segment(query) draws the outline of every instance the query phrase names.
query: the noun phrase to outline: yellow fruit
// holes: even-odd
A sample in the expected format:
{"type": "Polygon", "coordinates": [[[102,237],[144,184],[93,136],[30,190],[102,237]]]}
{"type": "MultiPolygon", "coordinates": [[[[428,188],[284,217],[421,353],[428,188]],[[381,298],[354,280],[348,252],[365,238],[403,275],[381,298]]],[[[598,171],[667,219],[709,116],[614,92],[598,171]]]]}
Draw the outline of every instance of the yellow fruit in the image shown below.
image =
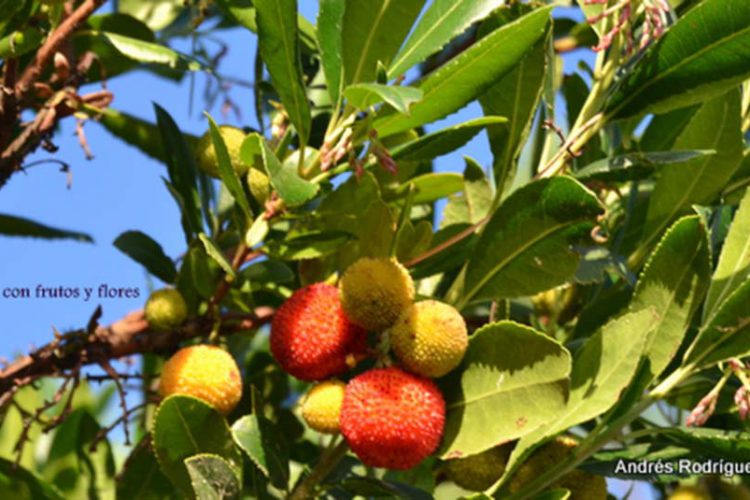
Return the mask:
{"type": "Polygon", "coordinates": [[[333,434],[339,432],[339,419],[344,396],[345,386],[343,382],[336,380],[328,380],[317,384],[311,388],[303,398],[300,404],[302,416],[307,424],[313,429],[319,432],[324,433],[333,434]]]}
{"type": "Polygon", "coordinates": [[[679,487],[669,496],[669,500],[711,500],[711,496],[703,489],[695,486],[684,485],[679,487]]]}
{"type": "MultiPolygon", "coordinates": [[[[534,452],[528,460],[520,467],[511,480],[509,487],[509,492],[514,493],[565,458],[577,444],[577,440],[567,437],[560,437],[555,440],[543,446],[534,452]]],[[[569,500],[607,500],[607,486],[605,477],[579,470],[575,470],[561,477],[551,488],[564,488],[570,491],[569,500]]]]}
{"type": "Polygon", "coordinates": [[[253,197],[259,204],[263,205],[269,198],[271,191],[270,181],[267,175],[258,168],[253,167],[248,170],[247,181],[250,191],[253,197]]]}
{"type": "Polygon", "coordinates": [[[426,300],[412,305],[404,311],[389,331],[391,344],[396,355],[406,369],[421,375],[434,378],[443,376],[460,364],[468,345],[468,334],[464,319],[456,309],[446,304],[432,300],[426,300]]]}
{"type": "Polygon", "coordinates": [[[238,367],[233,357],[226,351],[218,347],[206,345],[197,345],[183,348],[173,355],[164,365],[161,376],[159,389],[162,396],[166,397],[174,394],[187,395],[200,399],[214,407],[219,412],[225,415],[232,411],[239,401],[242,394],[242,381],[238,367]]]}
{"type": "Polygon", "coordinates": [[[446,472],[449,479],[462,488],[473,491],[481,491],[485,490],[495,483],[504,473],[512,447],[504,445],[492,448],[481,453],[464,458],[449,460],[447,464],[446,472]]]}
{"type": "MultiPolygon", "coordinates": [[[[249,166],[240,160],[240,152],[242,144],[246,136],[242,130],[232,126],[222,125],[219,128],[225,143],[234,169],[238,176],[244,175],[248,170],[249,166]]],[[[219,173],[218,160],[211,136],[210,131],[207,131],[199,140],[196,146],[195,150],[198,166],[207,174],[216,178],[220,177],[219,173]]]]}
{"type": "Polygon", "coordinates": [[[414,296],[414,284],[407,270],[394,259],[382,258],[361,258],[349,267],[341,279],[340,287],[342,304],[347,315],[352,322],[368,330],[375,331],[381,331],[393,325],[404,310],[410,306],[414,296]]]}
{"type": "Polygon", "coordinates": [[[187,317],[187,306],[180,292],[171,288],[165,288],[152,293],[146,303],[145,308],[145,315],[151,329],[157,331],[169,331],[174,329],[181,325],[187,317]]]}

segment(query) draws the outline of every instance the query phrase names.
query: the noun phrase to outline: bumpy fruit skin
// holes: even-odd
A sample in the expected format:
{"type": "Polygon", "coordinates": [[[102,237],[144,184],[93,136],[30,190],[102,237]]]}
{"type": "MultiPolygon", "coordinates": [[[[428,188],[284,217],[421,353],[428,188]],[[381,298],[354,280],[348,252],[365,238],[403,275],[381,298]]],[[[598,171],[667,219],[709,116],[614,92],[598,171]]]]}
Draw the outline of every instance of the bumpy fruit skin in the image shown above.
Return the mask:
{"type": "MultiPolygon", "coordinates": [[[[560,437],[543,446],[533,453],[531,457],[521,466],[511,480],[509,487],[509,492],[514,493],[565,458],[577,444],[577,440],[567,437],[560,437]]],[[[551,488],[564,488],[570,491],[570,500],[607,500],[607,486],[605,477],[579,470],[575,470],[560,478],[551,488]]]]}
{"type": "Polygon", "coordinates": [[[340,420],[341,432],[353,451],[365,465],[400,470],[411,469],[436,450],[442,437],[445,418],[445,402],[437,386],[431,380],[414,375],[394,367],[370,370],[352,379],[346,387],[340,420]]]}
{"type": "MultiPolygon", "coordinates": [[[[228,151],[233,167],[239,176],[245,175],[250,167],[240,160],[240,149],[246,135],[242,130],[235,127],[224,125],[220,125],[219,129],[228,151]]],[[[207,174],[216,178],[220,177],[218,165],[218,160],[211,136],[210,130],[201,137],[196,145],[195,150],[198,166],[207,174]]]]}
{"type": "Polygon", "coordinates": [[[145,308],[145,315],[151,329],[158,331],[169,331],[181,325],[187,317],[188,312],[186,303],[180,292],[175,289],[169,288],[165,288],[152,293],[146,303],[145,308]]]}
{"type": "Polygon", "coordinates": [[[317,384],[310,389],[301,402],[301,414],[307,424],[313,429],[321,433],[334,434],[339,432],[339,422],[341,410],[345,389],[345,384],[338,380],[329,380],[317,384]]]}
{"type": "Polygon", "coordinates": [[[160,381],[159,390],[162,396],[166,397],[175,394],[192,396],[202,400],[209,404],[222,414],[226,415],[234,409],[242,396],[242,380],[237,364],[229,353],[218,347],[206,345],[197,345],[183,348],[176,353],[164,364],[160,381]]]}
{"type": "Polygon", "coordinates": [[[695,486],[689,486],[680,486],[669,496],[669,500],[711,500],[711,496],[703,489],[695,486]]]}
{"type": "Polygon", "coordinates": [[[441,377],[459,365],[465,354],[468,344],[468,334],[464,319],[456,309],[446,304],[432,300],[427,300],[413,304],[404,311],[389,331],[391,344],[396,355],[406,369],[426,377],[441,377]]]}
{"type": "Polygon", "coordinates": [[[247,177],[247,181],[249,189],[254,199],[261,205],[265,204],[271,193],[271,185],[268,176],[262,171],[255,167],[253,167],[248,170],[247,177]]]}
{"type": "Polygon", "coordinates": [[[270,341],[271,351],[274,357],[284,370],[298,379],[309,381],[323,380],[340,374],[349,369],[352,359],[366,352],[367,346],[366,332],[349,321],[341,305],[338,290],[335,286],[322,283],[317,283],[297,290],[276,312],[272,321],[270,341]]]}
{"type": "Polygon", "coordinates": [[[393,325],[403,311],[410,306],[414,298],[414,284],[407,270],[394,259],[382,258],[361,258],[350,266],[344,274],[340,282],[341,296],[344,309],[353,322],[370,331],[381,331],[393,325]]]}
{"type": "Polygon", "coordinates": [[[464,458],[448,460],[446,470],[448,478],[462,488],[473,491],[481,491],[485,490],[495,483],[504,473],[512,448],[511,446],[504,445],[492,448],[481,453],[464,458]]]}

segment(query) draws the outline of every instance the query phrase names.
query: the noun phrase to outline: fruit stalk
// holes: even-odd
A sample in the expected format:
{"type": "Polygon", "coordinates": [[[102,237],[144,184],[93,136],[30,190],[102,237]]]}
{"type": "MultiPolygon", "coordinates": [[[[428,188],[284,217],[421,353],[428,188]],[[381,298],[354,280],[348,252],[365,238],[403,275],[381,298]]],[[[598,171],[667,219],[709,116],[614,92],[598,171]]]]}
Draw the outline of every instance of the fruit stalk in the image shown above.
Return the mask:
{"type": "Polygon", "coordinates": [[[314,492],[317,486],[333,469],[346,454],[349,448],[345,440],[341,440],[337,445],[326,450],[308,476],[301,482],[297,486],[287,499],[292,500],[305,500],[315,497],[314,492]]]}

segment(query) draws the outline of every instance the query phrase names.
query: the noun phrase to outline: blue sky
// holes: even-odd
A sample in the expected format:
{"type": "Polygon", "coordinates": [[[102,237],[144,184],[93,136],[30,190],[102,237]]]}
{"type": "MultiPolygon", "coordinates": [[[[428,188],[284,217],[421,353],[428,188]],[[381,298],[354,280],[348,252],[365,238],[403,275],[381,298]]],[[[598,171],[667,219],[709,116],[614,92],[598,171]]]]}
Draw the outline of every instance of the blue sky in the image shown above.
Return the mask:
{"type": "MultiPolygon", "coordinates": [[[[154,237],[173,259],[185,250],[177,209],[160,178],[166,174],[164,167],[132,147],[112,137],[98,124],[89,121],[84,128],[95,159],[87,162],[74,134],[75,122],[67,118],[54,140],[61,150],[54,155],[44,152],[35,154],[30,161],[54,157],[70,164],[73,176],[72,188],[66,188],[66,176],[53,164],[43,164],[16,175],[0,191],[0,212],[29,218],[53,226],[83,231],[93,236],[95,244],[0,237],[0,309],[3,319],[3,339],[0,356],[10,358],[34,345],[39,346],[51,340],[53,327],[61,331],[84,326],[97,305],[103,306],[103,323],[109,323],[142,306],[151,286],[162,286],[155,278],[148,278],[142,268],[112,246],[112,241],[122,232],[136,228],[154,237]],[[7,287],[97,287],[102,286],[140,288],[141,299],[123,299],[3,299],[1,293],[7,287]]],[[[206,129],[201,92],[206,79],[201,74],[196,77],[196,98],[189,114],[189,78],[179,84],[159,78],[144,70],[108,81],[108,88],[116,95],[112,107],[154,121],[153,102],[157,102],[172,115],[185,132],[201,135],[206,129]]],[[[244,29],[222,31],[218,36],[231,47],[221,66],[221,73],[251,82],[256,38],[244,29]]],[[[464,166],[463,155],[472,156],[485,166],[492,164],[486,137],[483,132],[463,148],[438,160],[435,170],[461,172],[464,166]]],[[[208,110],[222,123],[256,126],[251,91],[235,86],[231,91],[232,98],[242,109],[243,118],[238,121],[233,114],[223,119],[218,108],[208,110]]],[[[482,115],[478,105],[470,106],[428,128],[432,131],[482,115]]],[[[565,57],[566,72],[574,71],[580,59],[594,60],[590,52],[580,51],[565,57]]],[[[308,19],[314,20],[318,2],[302,1],[299,7],[308,19]]],[[[181,40],[174,47],[188,51],[188,40],[181,40]]],[[[84,89],[93,92],[101,87],[94,85],[84,89]]],[[[564,15],[569,16],[574,12],[566,8],[564,15]]]]}

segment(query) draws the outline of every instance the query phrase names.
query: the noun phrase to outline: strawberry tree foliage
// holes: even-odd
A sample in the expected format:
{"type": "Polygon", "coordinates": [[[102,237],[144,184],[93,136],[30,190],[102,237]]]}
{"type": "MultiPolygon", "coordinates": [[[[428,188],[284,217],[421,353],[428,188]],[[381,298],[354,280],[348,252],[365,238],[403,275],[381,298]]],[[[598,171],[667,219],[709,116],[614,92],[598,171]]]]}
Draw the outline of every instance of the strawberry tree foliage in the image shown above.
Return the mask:
{"type": "MultiPolygon", "coordinates": [[[[164,185],[179,208],[186,246],[179,259],[166,255],[157,238],[134,228],[118,236],[113,245],[184,297],[190,318],[173,332],[151,332],[136,314],[109,328],[98,325],[99,310],[85,328],[61,334],[52,344],[0,370],[0,491],[3,498],[398,498],[580,498],[557,481],[575,469],[609,477],[649,480],[658,494],[668,495],[684,482],[706,492],[741,492],[743,480],[615,473],[617,460],[750,460],[750,367],[750,154],[750,3],[745,0],[586,0],[554,2],[577,10],[556,10],[549,0],[320,0],[315,21],[300,16],[296,0],[119,0],[107,11],[98,0],[0,0],[0,53],[4,80],[0,111],[0,186],[23,168],[25,156],[54,137],[54,124],[70,115],[91,120],[164,164],[164,185]],[[283,372],[269,351],[268,327],[274,311],[299,288],[318,282],[334,284],[348,267],[362,257],[394,257],[410,271],[419,301],[430,297],[457,308],[469,327],[469,344],[460,366],[436,381],[447,405],[441,443],[431,456],[407,472],[364,467],[339,436],[324,436],[304,425],[296,401],[310,386],[283,372]],[[207,114],[206,131],[214,149],[218,181],[205,175],[196,158],[197,137],[187,134],[156,101],[152,122],[110,105],[109,91],[80,95],[80,87],[142,68],[176,81],[195,71],[219,73],[201,38],[226,27],[242,27],[256,37],[254,105],[261,129],[244,129],[242,144],[227,144],[215,119],[207,114]],[[243,398],[227,417],[199,399],[179,394],[160,399],[156,388],[164,358],[194,341],[221,344],[234,355],[243,376],[243,398]],[[463,491],[446,474],[446,461],[477,455],[499,445],[509,446],[507,462],[482,492],[463,491]],[[574,451],[517,487],[513,478],[543,445],[565,434],[579,439],[574,451]],[[488,142],[490,154],[437,173],[434,161],[477,138],[488,142]],[[561,64],[571,50],[595,50],[595,62],[564,74],[561,64]],[[120,374],[116,358],[136,354],[141,364],[138,374],[120,374]],[[172,39],[191,34],[199,49],[189,56],[172,48],[172,39]],[[434,125],[471,104],[477,115],[460,124],[434,125]],[[107,402],[119,397],[122,415],[112,424],[107,402]],[[236,162],[255,170],[257,184],[237,172],[236,162]],[[103,367],[104,376],[85,371],[91,364],[103,367]],[[125,428],[125,447],[112,430],[125,428]]],[[[91,241],[87,235],[0,213],[0,234],[91,241]]],[[[361,360],[354,373],[382,364],[388,346],[370,339],[377,360],[361,360]]]]}

